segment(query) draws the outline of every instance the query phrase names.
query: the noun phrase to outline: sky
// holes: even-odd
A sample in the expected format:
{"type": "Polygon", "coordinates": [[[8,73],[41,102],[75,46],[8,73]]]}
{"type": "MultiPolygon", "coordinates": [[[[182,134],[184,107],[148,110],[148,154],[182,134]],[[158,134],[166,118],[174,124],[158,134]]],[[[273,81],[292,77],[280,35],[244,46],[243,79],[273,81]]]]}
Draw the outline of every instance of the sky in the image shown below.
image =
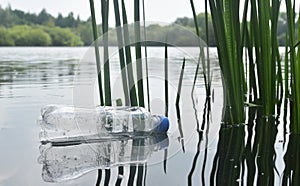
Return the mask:
{"type": "MultiPolygon", "coordinates": [[[[82,20],[86,20],[90,15],[89,0],[0,0],[0,4],[3,8],[10,4],[13,9],[19,9],[26,12],[39,13],[44,7],[50,15],[56,16],[60,13],[65,16],[72,11],[76,17],[78,14],[82,20]]],[[[155,22],[170,23],[175,21],[179,17],[192,17],[192,13],[189,0],[145,0],[146,16],[146,20],[151,22],[155,22]]],[[[133,23],[133,0],[125,0],[128,16],[128,21],[133,23]]],[[[196,11],[199,12],[204,11],[204,0],[195,0],[196,11]]],[[[110,13],[110,24],[115,24],[114,22],[113,5],[111,1],[110,8],[111,8],[110,13]]],[[[100,0],[94,0],[99,15],[97,20],[101,21],[100,14],[100,0]]]]}

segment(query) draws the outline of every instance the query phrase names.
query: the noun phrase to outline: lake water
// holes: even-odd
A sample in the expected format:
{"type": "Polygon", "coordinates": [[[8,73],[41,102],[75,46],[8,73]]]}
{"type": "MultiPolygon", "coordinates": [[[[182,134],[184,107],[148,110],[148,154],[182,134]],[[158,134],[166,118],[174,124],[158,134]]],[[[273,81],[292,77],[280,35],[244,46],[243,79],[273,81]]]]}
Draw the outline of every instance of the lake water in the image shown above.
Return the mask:
{"type": "MultiPolygon", "coordinates": [[[[211,104],[206,104],[204,84],[201,71],[198,75],[195,92],[191,96],[191,91],[199,50],[198,48],[169,48],[169,72],[168,76],[169,96],[169,102],[168,113],[171,125],[162,147],[147,145],[145,141],[153,141],[153,139],[142,139],[143,145],[133,145],[136,141],[123,139],[122,145],[119,141],[67,147],[48,147],[42,146],[39,140],[40,127],[37,121],[40,116],[40,109],[44,106],[50,104],[60,104],[92,107],[99,104],[96,77],[96,66],[91,53],[91,48],[81,47],[77,48],[41,47],[17,47],[15,48],[0,48],[0,147],[1,151],[0,160],[0,185],[116,185],[139,184],[152,185],[212,185],[229,184],[236,185],[262,183],[277,184],[281,183],[285,163],[283,157],[288,145],[280,141],[287,141],[282,131],[277,129],[282,125],[261,129],[255,127],[258,121],[251,123],[244,127],[230,128],[223,128],[220,133],[223,101],[223,91],[220,72],[217,66],[216,49],[211,49],[211,60],[213,93],[210,100],[211,104]],[[93,162],[95,156],[99,156],[99,152],[108,150],[117,152],[120,147],[131,153],[116,156],[106,155],[106,167],[98,159],[93,162]],[[183,79],[179,110],[175,106],[179,78],[183,57],[187,58],[183,79]],[[68,163],[60,159],[66,155],[76,158],[68,163]],[[84,154],[94,148],[100,151],[92,151],[84,158],[84,154]],[[259,131],[275,131],[267,134],[259,131]],[[265,148],[267,153],[263,153],[261,146],[265,148]],[[138,153],[133,151],[144,151],[138,153]]],[[[165,114],[164,82],[164,48],[158,47],[149,47],[148,52],[150,99],[150,109],[153,114],[165,114]]],[[[124,102],[119,66],[117,48],[112,48],[110,52],[111,81],[113,105],[119,97],[124,102]]]]}

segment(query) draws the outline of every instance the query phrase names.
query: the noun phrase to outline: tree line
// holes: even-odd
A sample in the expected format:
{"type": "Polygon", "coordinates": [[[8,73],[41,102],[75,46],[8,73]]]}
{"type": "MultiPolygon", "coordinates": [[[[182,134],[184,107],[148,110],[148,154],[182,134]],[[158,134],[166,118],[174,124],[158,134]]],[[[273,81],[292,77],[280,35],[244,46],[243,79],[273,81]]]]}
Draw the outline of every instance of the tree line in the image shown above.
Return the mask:
{"type": "MultiPolygon", "coordinates": [[[[21,10],[13,9],[9,6],[3,9],[0,5],[0,46],[89,46],[93,41],[92,28],[90,18],[85,21],[81,20],[79,16],[75,18],[73,13],[71,12],[65,17],[60,13],[56,18],[50,14],[44,9],[38,14],[32,13],[26,13],[21,10]]],[[[184,17],[178,18],[171,24],[164,26],[156,24],[146,26],[147,40],[154,41],[164,41],[168,40],[168,42],[178,46],[197,46],[198,44],[187,32],[182,29],[179,29],[178,25],[183,27],[186,30],[195,33],[194,22],[193,18],[184,17]]],[[[280,46],[285,44],[285,34],[287,30],[287,24],[286,13],[281,13],[279,17],[278,28],[278,37],[280,46]]],[[[197,15],[197,20],[200,31],[200,36],[202,40],[206,41],[205,22],[205,13],[201,13],[197,15]]],[[[208,15],[208,46],[216,46],[216,41],[214,35],[213,27],[210,15],[208,15]]],[[[117,45],[117,34],[113,31],[109,33],[110,45],[117,45]]],[[[151,45],[160,45],[163,43],[147,42],[151,45]]],[[[132,25],[129,25],[130,33],[134,33],[132,25]]],[[[99,25],[99,30],[101,36],[101,25],[99,25]]],[[[131,40],[134,40],[134,35],[130,36],[131,40]]]]}

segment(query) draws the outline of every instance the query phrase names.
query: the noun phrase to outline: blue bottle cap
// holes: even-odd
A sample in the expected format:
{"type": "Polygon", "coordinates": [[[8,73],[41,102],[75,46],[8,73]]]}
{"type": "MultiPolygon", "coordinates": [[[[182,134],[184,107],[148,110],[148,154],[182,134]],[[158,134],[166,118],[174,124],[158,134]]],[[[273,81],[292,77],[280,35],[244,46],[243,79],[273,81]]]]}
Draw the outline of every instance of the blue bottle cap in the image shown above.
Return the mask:
{"type": "Polygon", "coordinates": [[[163,133],[167,132],[169,128],[169,121],[167,117],[163,116],[159,116],[160,120],[160,125],[158,127],[158,132],[163,133]]]}

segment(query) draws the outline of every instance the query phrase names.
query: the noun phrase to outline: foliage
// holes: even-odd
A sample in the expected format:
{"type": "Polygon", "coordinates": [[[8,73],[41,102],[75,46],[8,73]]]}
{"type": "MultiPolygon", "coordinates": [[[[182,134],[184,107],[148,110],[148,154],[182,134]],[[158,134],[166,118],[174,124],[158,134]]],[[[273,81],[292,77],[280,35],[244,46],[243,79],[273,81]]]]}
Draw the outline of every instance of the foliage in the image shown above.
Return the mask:
{"type": "Polygon", "coordinates": [[[91,37],[91,27],[90,22],[82,21],[78,16],[76,20],[72,12],[66,17],[63,17],[61,14],[56,18],[51,15],[44,9],[38,14],[26,13],[20,10],[13,10],[10,6],[4,9],[0,6],[0,17],[1,33],[0,46],[47,46],[51,45],[58,46],[73,46],[90,45],[93,40],[91,37]]]}
{"type": "Polygon", "coordinates": [[[79,46],[83,45],[83,43],[80,38],[80,37],[74,34],[69,28],[51,27],[45,27],[45,31],[51,36],[52,40],[52,45],[57,46],[79,46]]]}
{"type": "MultiPolygon", "coordinates": [[[[197,24],[200,30],[200,37],[202,40],[206,40],[206,32],[203,30],[206,28],[205,21],[205,13],[201,13],[197,15],[197,24]]],[[[212,15],[208,14],[208,33],[210,33],[209,36],[208,45],[212,46],[216,46],[216,41],[214,35],[214,31],[211,16],[212,15]]],[[[177,18],[174,23],[185,27],[192,28],[193,31],[194,30],[196,29],[193,29],[195,26],[193,18],[184,17],[182,18],[177,18]]]]}
{"type": "Polygon", "coordinates": [[[84,45],[79,36],[78,36],[68,28],[51,27],[41,26],[16,25],[10,28],[0,27],[0,34],[1,32],[0,41],[0,46],[52,46],[50,45],[59,46],[79,46],[84,45]]]}
{"type": "Polygon", "coordinates": [[[81,40],[85,46],[88,46],[89,45],[94,41],[92,33],[92,29],[91,24],[87,23],[83,23],[85,24],[81,24],[76,27],[78,28],[72,28],[73,32],[81,38],[81,40]]]}
{"type": "Polygon", "coordinates": [[[14,46],[14,44],[15,46],[14,41],[11,35],[5,27],[0,27],[0,46],[14,46]]]}
{"type": "Polygon", "coordinates": [[[289,0],[285,0],[286,9],[287,13],[279,13],[281,0],[270,0],[266,1],[246,0],[242,5],[244,6],[243,19],[240,21],[238,16],[235,16],[235,12],[239,12],[240,2],[236,0],[223,0],[217,1],[209,0],[211,10],[214,29],[217,42],[218,54],[220,66],[224,80],[226,97],[225,113],[223,120],[230,123],[242,123],[244,120],[244,108],[246,100],[260,106],[264,116],[268,121],[276,115],[280,116],[280,109],[284,93],[285,95],[285,114],[287,109],[287,102],[290,102],[290,112],[291,120],[290,129],[292,133],[300,134],[300,111],[299,107],[300,103],[300,74],[300,60],[299,43],[298,38],[300,37],[299,26],[299,16],[296,14],[295,1],[289,0]],[[279,50],[279,43],[286,44],[285,63],[285,85],[283,88],[282,65],[282,61],[279,50]],[[286,35],[286,41],[277,41],[285,39],[282,35],[286,35]],[[245,99],[245,95],[248,95],[248,99],[245,99]],[[282,25],[287,25],[286,29],[282,25]],[[250,21],[246,21],[248,17],[250,21]]]}
{"type": "Polygon", "coordinates": [[[244,96],[245,90],[244,83],[245,81],[243,68],[244,64],[242,58],[242,50],[243,42],[241,39],[241,33],[242,24],[240,21],[239,16],[237,16],[232,12],[239,12],[239,1],[235,0],[228,0],[220,1],[216,2],[212,0],[209,0],[210,9],[211,9],[213,23],[217,44],[219,63],[222,73],[225,86],[224,90],[225,92],[225,100],[223,122],[231,124],[243,123],[245,119],[244,106],[245,99],[244,96]]]}
{"type": "Polygon", "coordinates": [[[51,45],[52,41],[51,38],[48,33],[44,32],[41,28],[36,27],[32,27],[25,25],[19,25],[13,27],[8,31],[13,39],[14,43],[14,45],[19,46],[28,46],[26,45],[35,46],[46,46],[51,45]]]}
{"type": "MultiPolygon", "coordinates": [[[[3,9],[0,5],[0,25],[8,29],[17,25],[26,25],[30,26],[37,25],[48,27],[47,30],[53,27],[69,28],[72,32],[80,38],[81,42],[75,42],[81,45],[89,46],[94,40],[92,36],[92,30],[91,17],[85,21],[81,20],[79,16],[75,17],[71,11],[65,18],[61,13],[57,17],[51,16],[44,8],[39,14],[31,13],[26,13],[20,10],[14,9],[14,10],[9,6],[3,9]]],[[[193,18],[181,17],[176,19],[174,23],[165,26],[161,26],[156,24],[146,26],[147,40],[160,41],[164,41],[165,39],[166,33],[168,33],[168,39],[170,42],[180,46],[198,46],[198,43],[197,43],[178,31],[174,25],[179,25],[193,32],[195,31],[193,18]]],[[[285,34],[287,31],[287,16],[284,12],[279,14],[277,33],[279,45],[284,46],[285,44],[285,34]]],[[[205,13],[201,13],[197,15],[197,21],[200,32],[200,38],[206,41],[205,22],[205,13]]],[[[208,42],[208,46],[216,46],[217,44],[214,34],[212,19],[210,14],[208,14],[208,31],[209,35],[208,42]]],[[[116,32],[109,32],[109,44],[116,46],[118,45],[117,36],[116,32]]],[[[10,46],[15,44],[8,38],[9,42],[0,41],[0,45],[10,46]]],[[[134,31],[133,27],[129,25],[130,37],[131,41],[134,41],[134,37],[133,33],[134,31]]],[[[5,33],[2,37],[2,41],[4,37],[9,38],[8,33],[5,33]]],[[[298,23],[296,21],[295,28],[297,34],[298,23]]],[[[102,29],[98,29],[100,36],[102,35],[102,29]]],[[[158,45],[158,43],[149,43],[153,45],[158,45]]],[[[55,45],[55,41],[49,45],[55,45]]],[[[74,42],[66,42],[66,44],[70,43],[74,44],[74,42]]],[[[98,25],[99,28],[102,28],[102,25],[98,25]]],[[[141,39],[143,39],[144,35],[141,35],[141,39]]],[[[101,41],[100,44],[104,44],[101,41]]]]}

